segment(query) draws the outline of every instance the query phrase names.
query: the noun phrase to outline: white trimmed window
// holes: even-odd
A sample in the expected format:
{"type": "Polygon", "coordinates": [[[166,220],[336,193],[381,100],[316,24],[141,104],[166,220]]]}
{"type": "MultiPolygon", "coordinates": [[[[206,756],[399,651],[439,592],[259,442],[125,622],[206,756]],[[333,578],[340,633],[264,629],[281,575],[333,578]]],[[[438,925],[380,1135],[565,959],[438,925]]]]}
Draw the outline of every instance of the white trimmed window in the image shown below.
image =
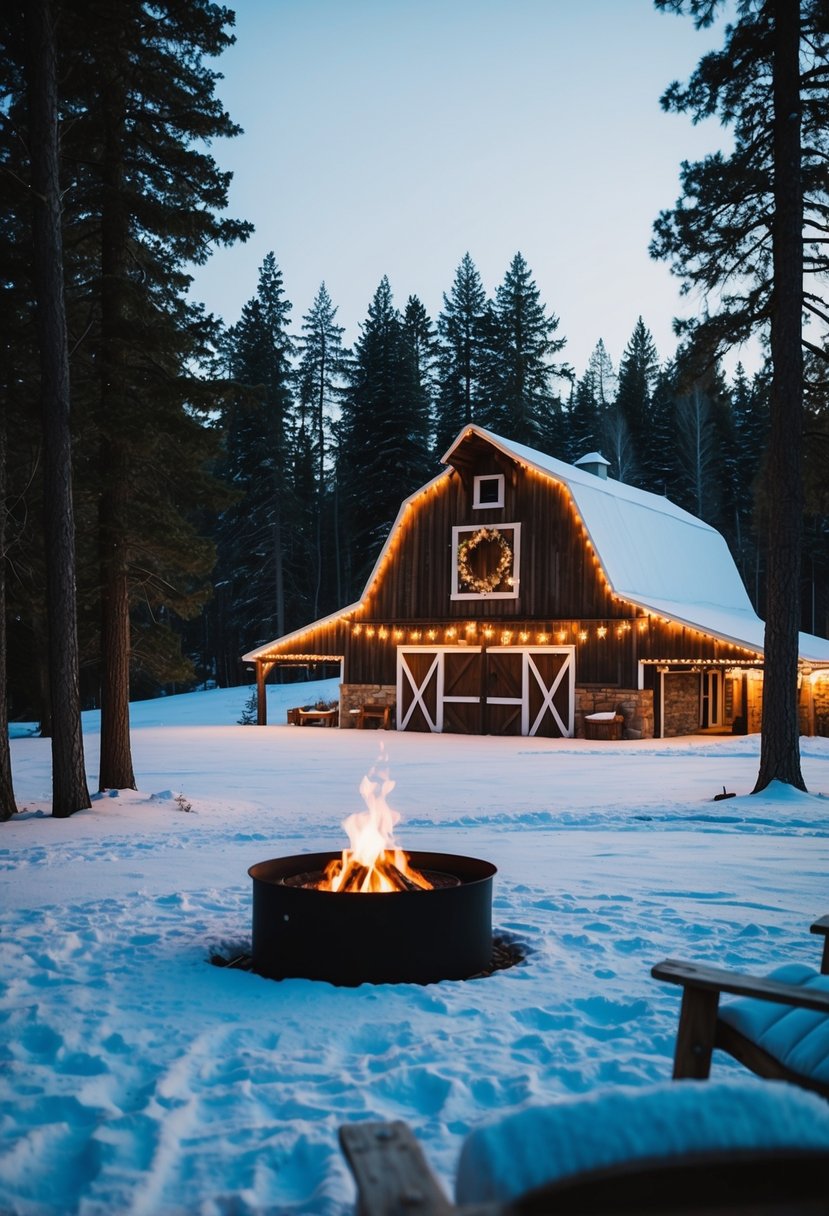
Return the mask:
{"type": "Polygon", "coordinates": [[[519,596],[520,568],[520,523],[509,523],[496,526],[454,526],[452,532],[452,577],[451,600],[515,599],[519,596]]]}
{"type": "Polygon", "coordinates": [[[474,476],[473,501],[473,509],[495,509],[504,507],[505,479],[504,474],[492,474],[474,476]]]}

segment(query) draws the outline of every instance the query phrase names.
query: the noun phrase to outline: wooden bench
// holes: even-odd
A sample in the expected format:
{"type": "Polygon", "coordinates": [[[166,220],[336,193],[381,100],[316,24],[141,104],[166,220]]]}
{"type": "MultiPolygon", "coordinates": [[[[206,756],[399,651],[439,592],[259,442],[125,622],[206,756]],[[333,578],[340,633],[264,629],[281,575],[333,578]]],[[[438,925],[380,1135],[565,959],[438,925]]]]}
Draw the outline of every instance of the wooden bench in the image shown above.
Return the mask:
{"type": "Polygon", "coordinates": [[[361,705],[357,718],[357,727],[364,730],[369,722],[375,722],[386,731],[391,728],[392,707],[388,705],[374,704],[361,705]]]}
{"type": "Polygon", "coordinates": [[[332,727],[337,725],[338,713],[336,709],[319,710],[315,709],[307,710],[301,709],[297,711],[298,713],[298,722],[300,726],[318,725],[324,727],[332,727]]]}

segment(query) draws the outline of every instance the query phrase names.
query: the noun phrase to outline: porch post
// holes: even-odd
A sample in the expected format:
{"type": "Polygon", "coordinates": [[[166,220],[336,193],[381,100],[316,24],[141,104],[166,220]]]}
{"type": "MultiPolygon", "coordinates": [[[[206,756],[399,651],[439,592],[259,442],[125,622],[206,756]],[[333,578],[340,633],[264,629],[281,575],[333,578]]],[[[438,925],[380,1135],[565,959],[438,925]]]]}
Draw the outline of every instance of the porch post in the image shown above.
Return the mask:
{"type": "Polygon", "coordinates": [[[263,726],[267,724],[267,709],[265,683],[266,667],[262,661],[257,660],[256,667],[257,693],[257,725],[263,726]]]}

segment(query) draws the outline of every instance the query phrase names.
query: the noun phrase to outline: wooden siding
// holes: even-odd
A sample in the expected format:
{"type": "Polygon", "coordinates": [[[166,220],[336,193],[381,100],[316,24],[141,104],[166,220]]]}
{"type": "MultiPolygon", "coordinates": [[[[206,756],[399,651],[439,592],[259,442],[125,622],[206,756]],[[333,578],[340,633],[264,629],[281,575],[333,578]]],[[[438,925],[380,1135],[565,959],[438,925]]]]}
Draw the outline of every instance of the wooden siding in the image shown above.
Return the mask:
{"type": "Polygon", "coordinates": [[[350,618],[333,619],[272,647],[267,659],[343,655],[345,683],[394,685],[398,645],[482,646],[574,645],[576,681],[579,685],[627,688],[638,686],[638,661],[733,661],[735,666],[751,652],[645,614],[612,594],[578,519],[568,491],[553,480],[519,465],[477,438],[461,446],[453,458],[457,467],[413,499],[403,514],[360,609],[350,618]],[[453,528],[494,528],[521,525],[519,593],[515,599],[452,599],[453,528]],[[474,476],[504,474],[504,504],[498,508],[474,508],[474,476]]]}
{"type": "Polygon", "coordinates": [[[499,618],[618,617],[630,611],[615,603],[577,525],[568,492],[547,478],[497,461],[493,453],[466,475],[456,471],[416,499],[405,514],[381,572],[366,598],[365,617],[378,620],[475,619],[499,618]],[[513,600],[493,599],[451,600],[453,561],[452,530],[455,525],[473,529],[521,523],[520,582],[519,596],[513,600]],[[473,475],[505,472],[505,500],[503,508],[473,509],[473,475]]]}

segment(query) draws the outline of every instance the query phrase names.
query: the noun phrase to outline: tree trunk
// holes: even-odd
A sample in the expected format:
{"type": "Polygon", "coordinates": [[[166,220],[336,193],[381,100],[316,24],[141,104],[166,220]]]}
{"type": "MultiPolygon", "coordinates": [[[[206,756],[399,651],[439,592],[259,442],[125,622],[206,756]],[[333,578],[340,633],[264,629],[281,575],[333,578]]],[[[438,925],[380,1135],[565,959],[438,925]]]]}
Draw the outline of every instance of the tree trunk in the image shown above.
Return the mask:
{"type": "Polygon", "coordinates": [[[0,821],[9,820],[16,810],[13,788],[9,740],[6,667],[6,624],[5,601],[6,533],[6,413],[0,410],[0,821]]]}
{"type": "Polygon", "coordinates": [[[53,816],[64,817],[91,805],[85,775],[80,712],[79,665],[75,589],[75,536],[71,478],[70,401],[69,367],[64,292],[58,145],[58,122],[55,43],[49,0],[30,0],[25,7],[32,181],[32,221],[35,287],[41,371],[41,407],[44,447],[44,527],[47,562],[47,605],[49,624],[50,693],[52,717],[53,816]]]}
{"type": "Polygon", "coordinates": [[[754,793],[759,792],[775,779],[805,790],[800,764],[797,677],[803,496],[802,471],[802,392],[803,214],[801,172],[799,47],[800,43],[800,5],[792,0],[773,0],[774,23],[773,104],[774,147],[773,290],[770,335],[772,366],[769,454],[766,476],[769,508],[765,650],[760,767],[754,793]]]}
{"type": "Polygon", "coordinates": [[[99,789],[136,788],[131,753],[129,704],[130,632],[127,545],[127,513],[129,454],[121,432],[126,408],[125,336],[128,323],[126,293],[129,220],[123,199],[124,173],[123,148],[126,105],[121,27],[117,6],[110,13],[111,54],[106,64],[102,86],[102,111],[104,115],[103,196],[101,231],[101,444],[100,459],[99,554],[101,574],[101,738],[99,789]]]}

